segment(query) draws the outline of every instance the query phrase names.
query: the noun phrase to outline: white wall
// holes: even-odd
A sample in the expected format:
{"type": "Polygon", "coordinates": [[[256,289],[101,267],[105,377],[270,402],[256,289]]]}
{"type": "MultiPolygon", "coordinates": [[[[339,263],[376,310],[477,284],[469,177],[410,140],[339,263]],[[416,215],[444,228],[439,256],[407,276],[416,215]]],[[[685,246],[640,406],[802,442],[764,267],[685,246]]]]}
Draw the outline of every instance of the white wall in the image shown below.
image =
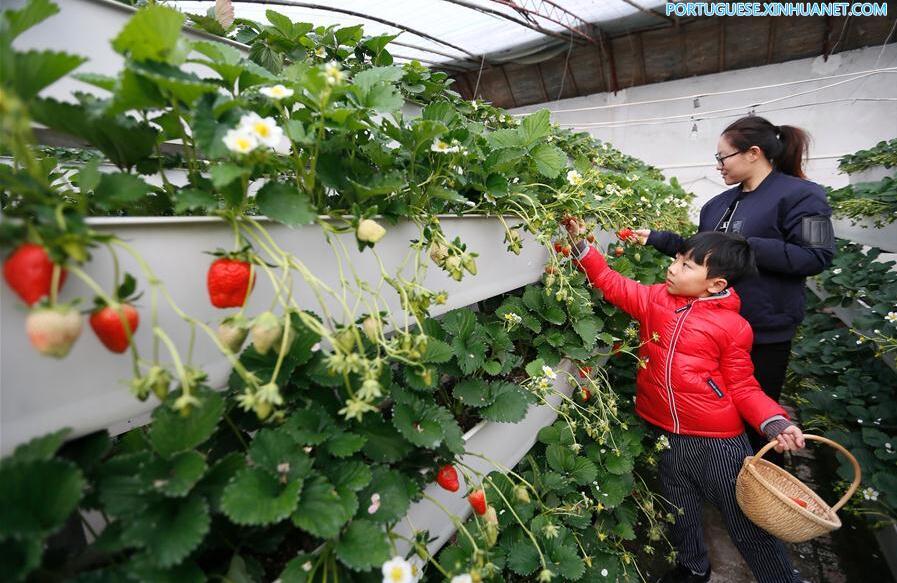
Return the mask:
{"type": "Polygon", "coordinates": [[[897,98],[897,45],[890,44],[882,51],[880,46],[835,54],[824,63],[822,57],[671,81],[621,90],[618,94],[604,93],[514,109],[512,113],[523,113],[547,107],[553,111],[568,109],[630,103],[734,90],[811,79],[815,81],[789,86],[702,97],[697,109],[691,99],[668,102],[553,114],[553,122],[589,132],[596,137],[663,170],[667,178],[675,176],[684,187],[697,195],[694,212],[708,199],[727,188],[715,168],[714,155],[719,134],[729,123],[748,113],[752,104],[842,82],[846,79],[814,80],[821,77],[894,67],[892,72],[878,74],[756,108],[756,113],[779,125],[795,125],[808,131],[813,139],[807,171],[810,180],[836,188],[847,184],[847,176],[838,173],[837,158],[897,136],[897,101],[879,102],[852,101],[857,98],[897,98]],[[694,116],[698,127],[697,139],[691,139],[693,120],[688,117],[657,125],[633,125],[634,120],[665,118],[678,115],[694,116]],[[851,101],[802,107],[795,106],[847,98],[851,101]],[[587,126],[600,122],[631,125],[615,127],[587,126]],[[706,113],[727,108],[737,108],[730,112],[706,113]],[[713,119],[700,120],[701,115],[710,115],[713,119]]]}

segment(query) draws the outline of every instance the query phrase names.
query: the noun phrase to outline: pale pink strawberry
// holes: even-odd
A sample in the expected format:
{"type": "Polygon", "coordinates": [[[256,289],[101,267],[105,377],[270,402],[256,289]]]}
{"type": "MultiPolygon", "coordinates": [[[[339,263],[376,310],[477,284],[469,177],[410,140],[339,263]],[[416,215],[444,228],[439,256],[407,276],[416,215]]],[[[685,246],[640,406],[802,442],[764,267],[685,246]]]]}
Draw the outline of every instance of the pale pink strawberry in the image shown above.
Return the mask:
{"type": "Polygon", "coordinates": [[[26,320],[26,332],[32,345],[43,355],[59,358],[65,357],[80,334],[83,326],[83,320],[81,314],[69,306],[58,306],[51,308],[38,308],[31,311],[26,320]]]}

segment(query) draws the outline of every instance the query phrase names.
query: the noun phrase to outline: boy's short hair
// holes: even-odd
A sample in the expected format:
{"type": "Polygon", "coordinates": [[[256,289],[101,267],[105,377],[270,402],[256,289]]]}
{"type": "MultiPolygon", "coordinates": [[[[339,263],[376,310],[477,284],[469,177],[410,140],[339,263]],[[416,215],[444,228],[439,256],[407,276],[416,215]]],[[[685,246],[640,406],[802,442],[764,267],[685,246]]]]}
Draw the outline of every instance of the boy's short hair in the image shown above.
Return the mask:
{"type": "Polygon", "coordinates": [[[725,278],[730,286],[734,285],[738,282],[757,275],[757,270],[754,253],[746,239],[739,235],[714,231],[707,231],[698,233],[685,240],[679,249],[678,253],[707,268],[708,278],[719,277],[725,278]]]}

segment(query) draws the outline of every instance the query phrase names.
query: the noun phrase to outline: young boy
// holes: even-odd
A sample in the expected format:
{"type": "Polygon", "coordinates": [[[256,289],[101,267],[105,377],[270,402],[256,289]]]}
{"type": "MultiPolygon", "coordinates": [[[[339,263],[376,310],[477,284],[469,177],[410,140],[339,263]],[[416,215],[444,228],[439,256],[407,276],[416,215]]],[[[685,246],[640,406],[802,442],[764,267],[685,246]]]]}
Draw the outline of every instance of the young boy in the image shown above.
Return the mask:
{"type": "MultiPolygon", "coordinates": [[[[738,236],[719,232],[702,232],[686,240],[667,272],[666,282],[647,287],[612,270],[601,253],[581,240],[576,245],[576,264],[585,272],[592,285],[602,291],[606,299],[639,320],[642,345],[640,356],[647,364],[637,375],[636,413],[666,436],[670,447],[662,453],[659,465],[663,493],[672,505],[683,510],[672,527],[672,540],[679,564],[658,581],[662,583],[701,583],[709,581],[711,569],[703,537],[702,510],[705,499],[720,509],[731,537],[759,583],[789,583],[802,581],[793,569],[782,542],[749,521],[736,503],[735,482],[745,456],[754,455],[744,430],[742,418],[770,438],[778,440],[776,451],[800,449],[805,445],[801,430],[789,421],[786,412],[764,393],[755,379],[749,352],[752,345],[752,329],[739,314],[740,300],[731,285],[756,271],[753,254],[747,242],[738,236]]],[[[575,239],[579,230],[572,224],[570,233],[575,239]]]]}

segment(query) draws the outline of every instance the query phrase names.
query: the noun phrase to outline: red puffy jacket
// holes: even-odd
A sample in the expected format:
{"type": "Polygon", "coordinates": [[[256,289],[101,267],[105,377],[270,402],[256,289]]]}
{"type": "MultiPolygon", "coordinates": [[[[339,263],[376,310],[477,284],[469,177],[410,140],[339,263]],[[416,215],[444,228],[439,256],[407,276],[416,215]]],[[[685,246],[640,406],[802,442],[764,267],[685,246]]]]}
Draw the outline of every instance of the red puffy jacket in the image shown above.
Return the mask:
{"type": "Polygon", "coordinates": [[[763,392],[753,375],[753,366],[750,356],[753,334],[748,322],[739,315],[740,301],[735,291],[730,289],[720,295],[699,298],[671,295],[664,284],[647,286],[627,278],[612,270],[601,253],[590,247],[579,263],[593,286],[601,290],[606,300],[621,308],[639,321],[642,346],[640,353],[647,366],[639,371],[637,378],[636,413],[649,423],[676,434],[716,437],[734,437],[745,431],[742,418],[759,431],[764,422],[777,415],[787,418],[785,411],[763,392]]]}

